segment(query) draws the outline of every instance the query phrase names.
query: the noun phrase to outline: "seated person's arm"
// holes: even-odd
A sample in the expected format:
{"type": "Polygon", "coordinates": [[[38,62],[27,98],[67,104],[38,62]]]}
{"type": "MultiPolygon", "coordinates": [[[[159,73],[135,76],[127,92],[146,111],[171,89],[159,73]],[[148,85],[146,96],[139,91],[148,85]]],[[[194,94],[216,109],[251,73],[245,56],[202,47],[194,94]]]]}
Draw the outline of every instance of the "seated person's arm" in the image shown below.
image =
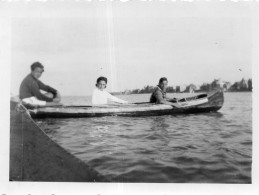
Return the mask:
{"type": "Polygon", "coordinates": [[[53,97],[52,101],[57,103],[61,101],[61,96],[59,92],[55,89],[47,85],[46,85],[40,81],[38,79],[38,84],[40,89],[45,91],[48,92],[52,93],[54,95],[54,99],[53,97]]]}
{"type": "Polygon", "coordinates": [[[56,95],[53,100],[53,102],[56,102],[57,103],[61,101],[61,96],[59,92],[57,91],[56,95]]]}
{"type": "Polygon", "coordinates": [[[40,89],[45,91],[48,92],[52,93],[54,96],[54,98],[57,96],[58,92],[57,90],[47,85],[46,85],[39,80],[37,81],[40,89]]]}
{"type": "Polygon", "coordinates": [[[34,83],[31,85],[31,89],[32,95],[36,97],[37,99],[42,100],[48,102],[52,102],[53,100],[54,99],[43,95],[40,91],[40,90],[37,85],[38,84],[34,83]]]}
{"type": "Polygon", "coordinates": [[[156,99],[156,103],[161,104],[165,104],[166,102],[166,101],[163,97],[163,96],[162,92],[157,90],[154,94],[154,95],[156,99]]]}
{"type": "Polygon", "coordinates": [[[114,96],[107,92],[108,99],[109,99],[115,102],[124,104],[129,103],[127,101],[120,99],[114,96]]]}
{"type": "Polygon", "coordinates": [[[163,94],[159,91],[155,91],[157,92],[154,94],[156,98],[157,102],[156,100],[156,103],[161,104],[171,105],[175,106],[175,104],[170,102],[163,98],[163,94]]]}

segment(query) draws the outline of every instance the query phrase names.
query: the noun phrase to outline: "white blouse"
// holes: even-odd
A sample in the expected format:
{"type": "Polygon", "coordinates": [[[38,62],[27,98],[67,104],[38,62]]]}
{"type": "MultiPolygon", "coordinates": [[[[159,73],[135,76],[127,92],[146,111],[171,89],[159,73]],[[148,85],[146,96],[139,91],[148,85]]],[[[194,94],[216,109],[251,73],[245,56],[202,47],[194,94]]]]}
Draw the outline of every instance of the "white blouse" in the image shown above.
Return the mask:
{"type": "Polygon", "coordinates": [[[114,101],[114,102],[123,103],[127,103],[129,102],[120,99],[114,96],[113,96],[105,90],[102,91],[97,88],[95,88],[92,95],[92,103],[93,105],[106,104],[108,103],[108,99],[114,101]]]}

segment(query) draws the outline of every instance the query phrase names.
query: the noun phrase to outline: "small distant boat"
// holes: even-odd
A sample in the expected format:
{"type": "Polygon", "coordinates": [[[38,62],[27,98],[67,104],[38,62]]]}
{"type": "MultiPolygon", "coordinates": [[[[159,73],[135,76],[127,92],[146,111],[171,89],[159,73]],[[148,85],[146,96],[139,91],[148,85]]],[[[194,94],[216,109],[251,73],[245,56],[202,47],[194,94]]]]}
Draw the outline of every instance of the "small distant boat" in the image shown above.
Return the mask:
{"type": "Polygon", "coordinates": [[[224,98],[223,89],[220,88],[208,93],[180,99],[178,100],[171,100],[174,104],[174,106],[162,104],[147,103],[141,103],[118,105],[94,106],[70,106],[44,107],[34,107],[31,105],[24,105],[27,107],[30,114],[33,118],[58,118],[81,117],[89,117],[112,116],[145,116],[166,115],[187,114],[191,113],[214,112],[218,111],[222,107],[224,102],[224,98]]]}

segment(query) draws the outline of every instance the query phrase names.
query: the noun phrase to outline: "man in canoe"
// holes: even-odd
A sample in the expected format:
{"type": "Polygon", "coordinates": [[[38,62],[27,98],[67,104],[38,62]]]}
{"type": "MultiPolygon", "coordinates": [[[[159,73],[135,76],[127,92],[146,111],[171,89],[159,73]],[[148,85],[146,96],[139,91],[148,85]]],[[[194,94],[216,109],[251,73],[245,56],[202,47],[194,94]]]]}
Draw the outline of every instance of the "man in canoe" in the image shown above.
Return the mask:
{"type": "Polygon", "coordinates": [[[41,82],[39,79],[44,71],[44,67],[41,63],[37,62],[36,62],[31,65],[31,73],[25,77],[20,86],[19,95],[19,96],[23,103],[32,104],[30,105],[39,106],[53,106],[60,105],[61,97],[58,91],[55,89],[41,82]],[[40,90],[47,92],[48,93],[42,94],[40,90]]]}
{"type": "Polygon", "coordinates": [[[162,77],[161,79],[160,77],[159,83],[155,89],[154,90],[150,98],[150,103],[165,104],[175,106],[177,107],[176,103],[171,102],[174,101],[176,101],[176,99],[172,99],[172,100],[166,98],[166,90],[168,85],[168,81],[166,77],[162,77]]]}

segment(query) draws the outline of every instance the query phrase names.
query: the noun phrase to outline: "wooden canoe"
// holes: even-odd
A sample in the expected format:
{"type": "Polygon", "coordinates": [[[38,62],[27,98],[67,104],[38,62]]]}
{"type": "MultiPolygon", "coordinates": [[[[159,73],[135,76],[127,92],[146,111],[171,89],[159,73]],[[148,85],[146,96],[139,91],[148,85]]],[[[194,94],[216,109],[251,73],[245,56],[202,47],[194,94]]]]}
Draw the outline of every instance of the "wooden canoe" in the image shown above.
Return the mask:
{"type": "Polygon", "coordinates": [[[21,107],[17,111],[17,103],[12,101],[11,102],[10,139],[10,157],[9,180],[12,181],[47,181],[70,182],[106,182],[110,181],[107,179],[85,163],[68,152],[63,148],[49,138],[39,126],[34,121],[28,114],[27,110],[21,107]]]}
{"type": "Polygon", "coordinates": [[[53,117],[57,118],[68,117],[88,117],[111,116],[145,116],[164,115],[187,114],[191,113],[212,112],[218,111],[223,105],[224,101],[224,95],[222,89],[217,89],[217,90],[210,92],[206,94],[202,94],[191,97],[181,99],[175,102],[175,106],[160,104],[147,103],[118,105],[104,106],[70,106],[48,107],[42,107],[34,108],[29,105],[25,105],[29,108],[30,115],[34,118],[40,118],[53,117]]]}

